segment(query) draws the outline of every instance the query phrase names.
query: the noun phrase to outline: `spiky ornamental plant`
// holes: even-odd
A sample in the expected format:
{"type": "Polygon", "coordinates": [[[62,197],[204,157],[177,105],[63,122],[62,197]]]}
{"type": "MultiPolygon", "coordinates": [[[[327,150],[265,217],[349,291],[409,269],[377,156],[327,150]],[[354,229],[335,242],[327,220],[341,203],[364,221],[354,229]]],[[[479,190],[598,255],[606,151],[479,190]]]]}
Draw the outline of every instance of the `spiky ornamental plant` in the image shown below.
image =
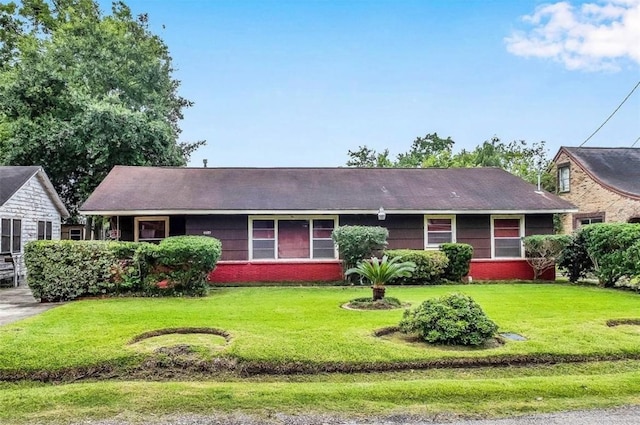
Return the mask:
{"type": "Polygon", "coordinates": [[[373,293],[373,301],[379,300],[384,298],[385,288],[385,284],[394,278],[405,277],[410,277],[415,270],[416,264],[410,261],[402,262],[402,257],[395,257],[390,259],[385,255],[380,261],[377,257],[373,257],[369,260],[361,261],[357,266],[346,271],[345,275],[357,274],[365,278],[371,282],[373,293]]]}

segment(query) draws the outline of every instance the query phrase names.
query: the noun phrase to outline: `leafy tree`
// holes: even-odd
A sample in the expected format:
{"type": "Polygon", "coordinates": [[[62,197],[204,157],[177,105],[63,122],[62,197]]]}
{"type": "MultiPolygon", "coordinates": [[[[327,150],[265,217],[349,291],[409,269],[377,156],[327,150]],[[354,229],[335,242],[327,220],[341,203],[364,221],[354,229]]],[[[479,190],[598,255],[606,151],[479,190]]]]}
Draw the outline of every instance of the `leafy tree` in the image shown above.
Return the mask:
{"type": "Polygon", "coordinates": [[[191,153],[205,142],[177,143],[183,109],[193,104],[177,94],[180,82],[173,78],[172,59],[164,42],[149,31],[147,15],[133,16],[124,2],[114,1],[110,15],[104,15],[95,0],[23,0],[19,5],[15,3],[0,3],[0,164],[17,165],[42,165],[72,214],[115,165],[185,165],[191,153]]]}
{"type": "Polygon", "coordinates": [[[398,154],[395,160],[389,159],[389,150],[385,149],[381,154],[365,146],[360,146],[358,151],[348,151],[349,159],[346,166],[363,167],[390,167],[411,168],[420,167],[424,168],[435,167],[447,168],[456,167],[498,167],[518,176],[531,183],[537,184],[538,174],[541,174],[541,184],[543,188],[552,192],[555,191],[555,176],[548,170],[551,162],[547,156],[546,143],[542,141],[529,144],[522,140],[505,143],[496,137],[491,138],[470,151],[464,149],[456,153],[453,152],[454,141],[448,136],[445,140],[435,133],[416,138],[407,152],[398,154]]]}
{"type": "Polygon", "coordinates": [[[533,280],[536,280],[546,271],[555,267],[561,254],[571,242],[571,235],[532,235],[524,238],[523,242],[526,254],[526,260],[531,266],[534,272],[533,280]]]}

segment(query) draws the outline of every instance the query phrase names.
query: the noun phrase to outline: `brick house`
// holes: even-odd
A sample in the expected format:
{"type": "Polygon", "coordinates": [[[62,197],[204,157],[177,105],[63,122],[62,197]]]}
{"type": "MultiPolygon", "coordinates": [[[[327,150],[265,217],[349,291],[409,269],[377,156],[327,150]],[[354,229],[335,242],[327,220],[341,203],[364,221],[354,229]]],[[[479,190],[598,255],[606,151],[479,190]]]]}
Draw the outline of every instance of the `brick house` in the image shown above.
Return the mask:
{"type": "Polygon", "coordinates": [[[525,259],[521,238],[527,235],[553,233],[553,214],[578,211],[572,204],[498,168],[423,169],[367,168],[193,168],[116,166],[79,209],[82,214],[108,216],[111,224],[110,235],[121,240],[156,242],[165,237],[177,235],[209,235],[222,241],[222,257],[209,279],[216,282],[287,281],[336,281],[342,278],[339,254],[331,239],[333,229],[341,225],[374,225],[386,227],[389,232],[389,248],[436,249],[443,242],[469,243],[475,248],[470,273],[474,279],[531,279],[532,271],[525,259]]]}
{"type": "Polygon", "coordinates": [[[557,178],[557,194],[578,207],[578,212],[564,215],[563,226],[566,233],[586,224],[605,222],[640,222],[640,148],[599,148],[561,147],[553,160],[557,178]]]}

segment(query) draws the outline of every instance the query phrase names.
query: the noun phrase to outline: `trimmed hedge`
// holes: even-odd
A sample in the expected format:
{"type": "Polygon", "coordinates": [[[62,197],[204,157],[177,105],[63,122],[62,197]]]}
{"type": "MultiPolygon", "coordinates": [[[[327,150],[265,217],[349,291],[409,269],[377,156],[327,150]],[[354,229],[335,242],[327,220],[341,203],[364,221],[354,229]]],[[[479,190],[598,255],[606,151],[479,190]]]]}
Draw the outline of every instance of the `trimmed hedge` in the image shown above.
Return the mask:
{"type": "Polygon", "coordinates": [[[221,254],[221,244],[219,240],[210,237],[200,236],[176,236],[164,239],[157,245],[145,244],[138,252],[139,260],[143,260],[146,267],[146,276],[144,280],[144,291],[152,294],[159,293],[163,294],[172,293],[179,295],[190,295],[195,296],[204,295],[208,287],[207,278],[208,273],[213,270],[221,254]]]}
{"type": "Polygon", "coordinates": [[[440,246],[440,250],[445,253],[449,262],[444,272],[444,278],[454,282],[460,282],[464,276],[468,275],[470,269],[470,265],[473,254],[473,248],[471,245],[463,243],[444,243],[440,246]]]}
{"type": "Polygon", "coordinates": [[[397,257],[402,257],[402,261],[409,261],[414,263],[416,267],[411,276],[398,278],[391,281],[390,284],[435,284],[440,282],[449,263],[448,259],[444,252],[439,251],[411,250],[400,249],[402,250],[386,250],[385,253],[390,259],[397,257]]]}
{"type": "Polygon", "coordinates": [[[28,280],[29,286],[35,298],[51,302],[74,299],[83,296],[96,296],[115,292],[117,285],[112,278],[112,266],[117,263],[117,258],[114,252],[114,243],[91,241],[61,241],[41,240],[27,243],[25,247],[25,261],[28,273],[28,280]]]}
{"type": "Polygon", "coordinates": [[[570,280],[574,282],[590,273],[595,274],[599,281],[600,285],[607,287],[614,287],[619,280],[636,280],[640,275],[640,224],[620,223],[599,223],[582,227],[572,235],[572,239],[565,250],[561,253],[560,267],[568,272],[570,280]]]}
{"type": "Polygon", "coordinates": [[[81,297],[133,292],[144,295],[202,295],[207,289],[206,274],[213,270],[221,253],[221,244],[217,239],[201,236],[181,236],[166,238],[157,245],[147,243],[91,241],[30,241],[25,247],[25,261],[27,268],[29,285],[34,296],[44,301],[72,300],[81,297]]]}
{"type": "Polygon", "coordinates": [[[427,342],[437,344],[460,345],[468,345],[477,346],[482,344],[494,335],[498,328],[496,324],[489,319],[479,305],[470,297],[463,294],[455,293],[427,300],[413,310],[405,310],[403,317],[399,325],[401,331],[405,333],[414,333],[427,342]]]}

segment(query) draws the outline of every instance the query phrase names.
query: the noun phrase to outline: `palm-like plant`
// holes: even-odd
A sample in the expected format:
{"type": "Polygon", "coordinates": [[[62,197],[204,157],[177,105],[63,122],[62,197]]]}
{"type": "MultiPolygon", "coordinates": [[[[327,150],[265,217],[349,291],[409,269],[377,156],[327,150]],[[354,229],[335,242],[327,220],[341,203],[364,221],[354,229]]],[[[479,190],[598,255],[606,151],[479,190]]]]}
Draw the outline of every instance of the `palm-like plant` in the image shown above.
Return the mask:
{"type": "Polygon", "coordinates": [[[373,297],[373,301],[379,300],[384,298],[385,288],[385,284],[394,278],[403,277],[409,277],[415,270],[416,264],[410,261],[405,262],[401,262],[402,257],[394,257],[390,259],[385,255],[380,261],[377,257],[373,257],[369,260],[362,261],[354,268],[348,269],[345,273],[346,276],[353,274],[357,274],[367,279],[372,283],[373,297]]]}

